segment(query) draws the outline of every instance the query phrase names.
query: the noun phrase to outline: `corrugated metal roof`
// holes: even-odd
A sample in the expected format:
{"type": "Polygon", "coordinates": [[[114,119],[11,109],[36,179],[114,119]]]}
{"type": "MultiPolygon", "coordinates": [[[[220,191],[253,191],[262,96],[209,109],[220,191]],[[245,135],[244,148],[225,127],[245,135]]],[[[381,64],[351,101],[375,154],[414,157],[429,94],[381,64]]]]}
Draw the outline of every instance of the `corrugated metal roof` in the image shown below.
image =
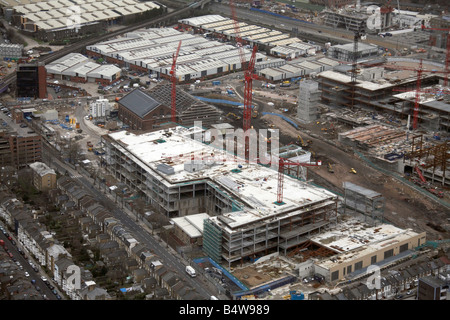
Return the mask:
{"type": "Polygon", "coordinates": [[[143,117],[151,111],[162,104],[156,100],[152,97],[139,89],[135,89],[127,95],[122,98],[118,102],[126,108],[140,117],[143,117]]]}

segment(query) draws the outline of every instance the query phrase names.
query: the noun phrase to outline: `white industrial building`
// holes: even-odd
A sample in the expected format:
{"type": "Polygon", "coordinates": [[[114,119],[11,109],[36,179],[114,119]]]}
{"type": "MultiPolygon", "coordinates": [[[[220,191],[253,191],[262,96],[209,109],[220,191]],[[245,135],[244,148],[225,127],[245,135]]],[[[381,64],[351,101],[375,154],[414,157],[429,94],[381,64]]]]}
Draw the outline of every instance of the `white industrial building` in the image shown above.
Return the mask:
{"type": "Polygon", "coordinates": [[[298,58],[307,55],[316,55],[316,46],[314,45],[302,42],[296,42],[286,45],[279,45],[271,49],[270,52],[272,55],[277,56],[284,59],[289,59],[287,60],[298,58]]]}
{"type": "Polygon", "coordinates": [[[21,58],[23,55],[23,45],[21,44],[2,44],[4,43],[0,44],[0,59],[9,58],[21,58]]]}
{"type": "Polygon", "coordinates": [[[340,64],[337,60],[324,57],[316,59],[306,58],[302,59],[298,59],[295,61],[290,61],[283,65],[276,67],[270,67],[258,70],[257,72],[259,76],[264,78],[271,82],[275,82],[284,80],[288,80],[292,78],[303,77],[318,73],[324,71],[332,69],[340,64]]]}
{"type": "MultiPolygon", "coordinates": [[[[353,57],[354,43],[347,43],[349,44],[335,45],[330,47],[327,52],[327,57],[339,60],[348,62],[352,61],[353,57]]],[[[374,58],[380,54],[378,47],[376,45],[360,42],[358,45],[357,59],[361,59],[374,58]]]]}
{"type": "Polygon", "coordinates": [[[49,77],[55,79],[62,80],[66,80],[74,82],[94,82],[104,84],[109,84],[119,79],[121,75],[121,69],[113,65],[101,65],[92,61],[84,55],[77,53],[71,53],[45,66],[49,77]]]}
{"type": "MultiPolygon", "coordinates": [[[[203,34],[206,36],[216,38],[223,40],[232,40],[236,38],[236,31],[234,23],[232,19],[224,17],[220,15],[213,14],[203,16],[181,19],[179,23],[180,28],[190,29],[190,28],[194,29],[194,32],[203,34]]],[[[278,46],[284,46],[302,41],[296,37],[292,37],[287,33],[255,25],[251,25],[244,22],[239,22],[238,24],[240,36],[243,44],[251,46],[256,45],[261,49],[266,49],[278,46]]]]}
{"type": "Polygon", "coordinates": [[[90,103],[90,116],[91,114],[93,118],[105,117],[109,115],[111,110],[111,105],[108,100],[102,97],[90,103]]]}
{"type": "MultiPolygon", "coordinates": [[[[169,77],[173,61],[172,57],[181,41],[181,45],[177,63],[176,73],[179,81],[188,81],[194,79],[199,79],[229,72],[242,68],[238,48],[231,45],[207,39],[198,35],[183,33],[171,28],[150,28],[128,33],[123,37],[87,46],[88,56],[105,58],[108,62],[130,69],[153,74],[157,77],[169,77]]],[[[264,55],[257,52],[256,61],[263,61],[268,58],[264,55]]],[[[250,60],[251,54],[250,50],[244,49],[246,61],[250,60]]]]}
{"type": "Polygon", "coordinates": [[[32,33],[43,40],[49,40],[66,39],[71,36],[84,33],[85,30],[94,33],[99,31],[103,28],[103,24],[114,24],[137,16],[148,11],[160,9],[160,5],[150,1],[142,2],[135,0],[79,0],[75,1],[63,0],[39,1],[32,3],[26,2],[22,0],[16,0],[16,2],[10,1],[6,1],[6,5],[12,5],[12,10],[7,14],[11,16],[11,20],[23,30],[32,33]]]}

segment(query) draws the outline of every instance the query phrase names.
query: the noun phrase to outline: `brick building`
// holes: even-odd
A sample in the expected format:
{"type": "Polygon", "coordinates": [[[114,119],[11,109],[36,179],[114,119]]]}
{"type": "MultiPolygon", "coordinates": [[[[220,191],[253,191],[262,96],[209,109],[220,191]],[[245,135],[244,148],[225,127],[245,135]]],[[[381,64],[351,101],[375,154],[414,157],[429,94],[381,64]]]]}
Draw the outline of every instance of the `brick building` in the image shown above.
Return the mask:
{"type": "Polygon", "coordinates": [[[5,131],[0,131],[0,165],[3,166],[23,167],[30,163],[42,160],[42,143],[41,136],[37,134],[28,134],[22,135],[5,131]]]}
{"type": "MultiPolygon", "coordinates": [[[[160,83],[147,92],[137,89],[133,91],[118,101],[118,114],[119,118],[124,124],[129,125],[131,130],[137,130],[148,131],[156,128],[160,128],[160,124],[171,122],[171,84],[160,83]]],[[[201,121],[203,126],[209,127],[220,122],[221,111],[213,106],[197,99],[179,88],[176,93],[176,122],[185,126],[193,126],[195,121],[201,121]]]]}
{"type": "Polygon", "coordinates": [[[46,79],[47,75],[44,63],[40,63],[26,64],[19,64],[16,71],[17,77],[17,97],[28,97],[36,99],[43,99],[47,97],[47,88],[46,79]]]}
{"type": "Polygon", "coordinates": [[[139,130],[148,131],[158,126],[159,124],[170,121],[171,111],[170,107],[161,103],[147,93],[137,88],[125,96],[118,101],[118,117],[124,124],[129,125],[131,130],[139,130]]]}
{"type": "Polygon", "coordinates": [[[56,188],[56,172],[44,163],[40,162],[35,162],[29,165],[33,172],[33,186],[40,191],[47,191],[56,188]]]}

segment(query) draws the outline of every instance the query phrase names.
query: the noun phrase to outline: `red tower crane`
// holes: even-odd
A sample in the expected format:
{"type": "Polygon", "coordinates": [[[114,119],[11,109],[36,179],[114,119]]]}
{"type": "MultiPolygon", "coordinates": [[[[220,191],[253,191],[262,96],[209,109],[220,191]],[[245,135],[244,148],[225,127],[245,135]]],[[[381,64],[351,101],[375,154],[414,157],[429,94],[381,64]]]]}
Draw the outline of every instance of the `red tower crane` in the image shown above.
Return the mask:
{"type": "Polygon", "coordinates": [[[176,121],[176,84],[177,80],[176,75],[176,63],[179,53],[181,45],[181,41],[180,41],[177,48],[176,52],[173,55],[173,60],[171,70],[170,72],[172,85],[171,100],[171,121],[175,123],[176,121]]]}
{"type": "Polygon", "coordinates": [[[390,68],[393,69],[408,70],[417,72],[417,77],[416,88],[415,99],[413,115],[413,129],[417,129],[418,120],[419,104],[420,93],[422,74],[424,70],[423,69],[423,63],[421,58],[418,69],[414,68],[401,67],[389,65],[384,66],[388,69],[390,68]]]}
{"type": "MultiPolygon", "coordinates": [[[[239,24],[236,19],[236,15],[234,3],[232,0],[229,1],[230,8],[235,31],[235,36],[240,58],[241,66],[244,71],[244,81],[245,85],[244,92],[244,99],[243,122],[243,128],[244,132],[251,128],[252,99],[252,82],[256,77],[253,72],[254,72],[255,60],[257,50],[257,46],[253,46],[252,54],[249,62],[247,66],[247,64],[244,52],[242,40],[240,33],[239,24]]],[[[245,140],[245,157],[248,161],[249,153],[249,143],[247,137],[245,140]]]]}
{"type": "Polygon", "coordinates": [[[424,30],[428,30],[441,31],[447,32],[446,46],[446,50],[445,69],[444,82],[444,86],[447,86],[448,84],[448,76],[450,65],[450,29],[437,28],[433,28],[425,27],[425,25],[423,23],[421,27],[423,31],[424,30]]]}
{"type": "Polygon", "coordinates": [[[254,72],[255,61],[256,59],[257,46],[255,45],[253,48],[251,57],[246,70],[245,69],[244,78],[245,84],[244,95],[244,99],[243,122],[243,129],[245,133],[251,126],[252,101],[252,89],[253,79],[257,78],[254,72]]]}
{"type": "MultiPolygon", "coordinates": [[[[413,129],[417,129],[418,121],[420,98],[421,88],[421,84],[424,71],[425,72],[430,72],[423,68],[423,62],[421,58],[420,61],[418,68],[398,67],[400,66],[392,65],[385,65],[386,70],[387,69],[408,70],[412,71],[417,72],[417,77],[415,93],[415,98],[413,116],[413,129]]],[[[446,74],[448,72],[444,71],[437,71],[433,70],[432,73],[442,73],[446,74]]],[[[404,91],[406,90],[397,89],[393,89],[393,91],[404,91]]]]}
{"type": "Polygon", "coordinates": [[[299,163],[293,162],[287,159],[279,157],[278,160],[278,175],[277,196],[277,200],[276,204],[280,205],[283,204],[283,192],[284,174],[284,170],[285,166],[306,166],[304,167],[313,166],[317,166],[321,165],[318,163],[314,164],[310,163],[299,163]]]}

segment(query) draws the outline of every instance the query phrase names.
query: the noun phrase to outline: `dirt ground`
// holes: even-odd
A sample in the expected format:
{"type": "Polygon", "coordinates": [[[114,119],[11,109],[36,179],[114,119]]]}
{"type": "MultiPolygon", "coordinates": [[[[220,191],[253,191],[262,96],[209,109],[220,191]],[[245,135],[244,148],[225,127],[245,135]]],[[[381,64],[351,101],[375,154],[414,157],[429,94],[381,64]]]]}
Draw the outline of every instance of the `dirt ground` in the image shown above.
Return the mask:
{"type": "Polygon", "coordinates": [[[322,131],[323,126],[315,122],[310,124],[301,126],[302,130],[298,130],[279,117],[271,115],[265,115],[260,118],[276,126],[280,131],[281,143],[287,143],[290,138],[294,142],[299,134],[305,139],[313,141],[310,150],[315,154],[316,160],[322,160],[323,166],[309,168],[308,178],[312,178],[320,185],[322,181],[325,187],[341,193],[343,190],[342,185],[345,180],[380,193],[385,197],[385,204],[384,219],[401,228],[410,228],[417,232],[426,231],[428,240],[450,238],[450,232],[444,229],[443,226],[449,226],[448,215],[448,210],[444,207],[425,197],[421,194],[393,178],[382,173],[366,165],[352,152],[346,152],[324,141],[336,136],[326,131],[322,131]],[[306,130],[324,136],[323,140],[316,139],[305,133],[306,130]],[[335,173],[328,172],[327,166],[328,162],[332,164],[335,173]],[[357,173],[350,173],[351,168],[355,169],[357,173]]]}

